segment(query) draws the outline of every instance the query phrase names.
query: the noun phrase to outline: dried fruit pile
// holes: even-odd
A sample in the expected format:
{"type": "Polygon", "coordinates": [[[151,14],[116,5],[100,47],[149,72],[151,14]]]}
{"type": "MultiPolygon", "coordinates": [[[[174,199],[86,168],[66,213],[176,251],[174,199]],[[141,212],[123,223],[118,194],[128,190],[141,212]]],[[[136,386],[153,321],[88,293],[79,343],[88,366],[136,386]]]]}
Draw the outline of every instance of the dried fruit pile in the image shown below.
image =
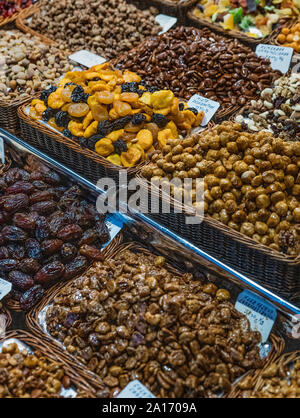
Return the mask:
{"type": "MultiPolygon", "coordinates": [[[[200,134],[196,134],[182,141],[177,140],[168,142],[161,152],[151,156],[151,163],[141,169],[142,175],[149,179],[204,178],[204,201],[197,201],[195,187],[190,191],[186,190],[185,195],[190,197],[190,205],[201,208],[215,219],[273,249],[295,256],[300,256],[300,169],[299,165],[300,155],[300,142],[286,142],[278,138],[274,138],[270,132],[261,131],[257,133],[251,133],[243,130],[239,123],[224,122],[200,134]]],[[[182,187],[170,187],[174,196],[183,196],[182,187]]]]}
{"type": "Polygon", "coordinates": [[[114,396],[132,380],[137,379],[149,388],[156,397],[215,397],[220,393],[230,391],[231,383],[249,369],[261,367],[258,345],[261,337],[258,332],[251,332],[248,319],[236,310],[230,300],[230,294],[226,289],[219,289],[213,284],[202,284],[198,277],[194,277],[190,274],[174,274],[165,264],[164,257],[157,257],[127,250],[120,253],[113,259],[101,263],[97,263],[83,276],[77,279],[61,290],[47,310],[46,319],[48,332],[66,346],[67,351],[80,359],[91,370],[100,376],[107,388],[102,397],[114,396]]]}
{"type": "Polygon", "coordinates": [[[36,351],[31,355],[27,349],[19,349],[17,343],[5,344],[0,351],[0,398],[53,398],[64,397],[61,392],[71,386],[71,380],[66,374],[63,365],[48,358],[40,352],[36,351]]]}
{"type": "Polygon", "coordinates": [[[105,63],[80,72],[68,72],[63,79],[59,81],[58,87],[51,87],[43,91],[40,98],[32,101],[29,114],[34,119],[41,119],[67,137],[77,141],[83,146],[95,151],[113,164],[126,167],[132,167],[147,159],[147,155],[156,149],[160,149],[165,146],[168,139],[175,139],[199,125],[203,119],[204,113],[188,107],[186,103],[179,101],[171,90],[159,90],[155,88],[146,89],[138,75],[127,70],[123,71],[110,69],[109,64],[105,63]]]}
{"type": "Polygon", "coordinates": [[[300,53],[300,15],[297,22],[293,24],[290,28],[286,27],[283,28],[277,38],[278,41],[281,45],[285,47],[291,47],[293,48],[295,52],[300,53]]]}
{"type": "Polygon", "coordinates": [[[40,0],[39,3],[40,12],[34,14],[28,24],[34,30],[50,38],[74,52],[80,49],[86,49],[108,59],[111,59],[133,48],[146,38],[159,32],[161,28],[155,21],[154,16],[159,12],[153,8],[143,11],[123,0],[62,0],[40,0]]]}
{"type": "Polygon", "coordinates": [[[1,60],[0,83],[0,101],[13,101],[21,99],[25,100],[47,87],[48,85],[57,81],[64,73],[73,69],[73,67],[68,60],[65,51],[55,47],[46,45],[36,38],[29,34],[25,34],[16,30],[11,31],[0,31],[0,52],[1,60]]]}
{"type": "Polygon", "coordinates": [[[83,272],[88,266],[89,260],[102,259],[102,253],[99,247],[110,239],[109,232],[104,222],[105,216],[98,213],[93,204],[87,202],[82,195],[82,190],[77,186],[66,186],[61,180],[59,175],[34,158],[28,157],[27,165],[23,168],[15,167],[9,169],[0,179],[0,270],[1,276],[12,283],[13,287],[11,294],[13,298],[20,301],[21,309],[27,311],[42,297],[45,288],[61,280],[67,280],[83,272]]]}

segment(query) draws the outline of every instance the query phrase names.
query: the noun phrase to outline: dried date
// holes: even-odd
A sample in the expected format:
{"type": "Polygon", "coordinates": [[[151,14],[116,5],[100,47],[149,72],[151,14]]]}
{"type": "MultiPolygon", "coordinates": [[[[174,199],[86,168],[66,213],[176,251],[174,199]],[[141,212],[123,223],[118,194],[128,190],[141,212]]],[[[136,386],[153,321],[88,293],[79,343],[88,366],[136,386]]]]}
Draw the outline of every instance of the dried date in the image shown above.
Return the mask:
{"type": "Polygon", "coordinates": [[[35,211],[42,215],[48,215],[53,212],[56,208],[57,207],[57,203],[55,201],[51,200],[46,200],[48,201],[43,201],[33,204],[30,208],[30,210],[35,211]]]}
{"type": "Polygon", "coordinates": [[[41,266],[36,259],[30,258],[24,258],[23,260],[19,261],[18,266],[17,268],[21,271],[27,274],[34,274],[38,272],[41,268],[41,266]]]}
{"type": "Polygon", "coordinates": [[[17,182],[7,188],[6,193],[9,194],[21,194],[19,193],[29,194],[33,192],[34,191],[34,187],[32,183],[23,181],[17,181],[17,182]]]}
{"type": "Polygon", "coordinates": [[[3,205],[3,209],[8,212],[16,212],[20,210],[21,209],[27,208],[29,204],[29,200],[27,195],[22,193],[18,194],[5,196],[5,199],[3,205]]]}
{"type": "Polygon", "coordinates": [[[17,260],[13,259],[4,259],[0,260],[0,271],[3,272],[7,272],[11,271],[15,269],[17,265],[17,260]]]}
{"type": "Polygon", "coordinates": [[[21,242],[26,240],[27,238],[27,233],[20,228],[16,226],[5,226],[2,230],[2,234],[5,239],[9,241],[17,242],[21,242]]]}
{"type": "Polygon", "coordinates": [[[61,230],[68,222],[67,218],[66,217],[63,212],[59,211],[54,213],[51,215],[51,220],[49,221],[49,225],[50,231],[53,236],[56,236],[59,230],[61,230]]]}
{"type": "Polygon", "coordinates": [[[52,170],[49,170],[45,175],[45,179],[44,179],[46,183],[50,184],[56,186],[54,185],[59,185],[61,181],[59,174],[52,170]]]}
{"type": "Polygon", "coordinates": [[[82,239],[81,237],[80,245],[87,244],[91,244],[97,240],[99,239],[98,234],[96,230],[91,228],[83,232],[82,239]]]}
{"type": "Polygon", "coordinates": [[[58,238],[64,241],[73,241],[78,239],[81,238],[83,232],[81,227],[80,226],[75,224],[70,224],[72,225],[68,225],[59,230],[57,237],[58,238]]]}
{"type": "Polygon", "coordinates": [[[0,179],[0,192],[5,193],[6,190],[8,186],[3,177],[1,178],[0,179]]]}
{"type": "Polygon", "coordinates": [[[35,285],[21,295],[20,300],[20,306],[22,310],[26,312],[30,310],[42,297],[45,291],[41,285],[35,285]]]}
{"type": "Polygon", "coordinates": [[[102,261],[104,258],[102,251],[93,246],[92,246],[85,244],[80,247],[80,254],[94,260],[98,261],[102,261]]]}
{"type": "Polygon", "coordinates": [[[8,276],[8,280],[12,283],[12,285],[21,290],[27,290],[34,286],[34,282],[31,276],[27,274],[17,270],[14,270],[10,272],[8,276]]]}
{"type": "Polygon", "coordinates": [[[41,242],[49,237],[50,233],[49,225],[47,219],[43,216],[41,216],[36,220],[35,237],[36,239],[41,242]]]}
{"type": "Polygon", "coordinates": [[[70,243],[64,243],[61,248],[60,254],[64,262],[69,262],[74,259],[78,252],[78,250],[76,246],[70,243]]]}
{"type": "Polygon", "coordinates": [[[68,280],[84,272],[85,270],[88,266],[88,260],[83,256],[77,256],[75,259],[65,266],[65,268],[64,279],[68,280]]]}
{"type": "Polygon", "coordinates": [[[34,231],[34,230],[36,226],[37,216],[33,213],[28,213],[30,214],[24,213],[15,213],[13,217],[13,223],[18,227],[23,229],[27,231],[34,231]]]}
{"type": "Polygon", "coordinates": [[[44,182],[41,180],[36,180],[31,183],[34,185],[35,189],[43,191],[41,190],[45,190],[50,186],[48,185],[44,182]]]}
{"type": "Polygon", "coordinates": [[[10,185],[18,181],[26,181],[30,179],[30,176],[28,172],[23,169],[17,168],[10,168],[6,173],[4,177],[5,182],[9,185],[10,185]]]}
{"type": "Polygon", "coordinates": [[[55,195],[55,194],[52,189],[46,189],[48,190],[44,190],[36,192],[31,195],[29,199],[31,204],[40,203],[38,202],[48,201],[52,199],[55,195]]]}
{"type": "Polygon", "coordinates": [[[95,225],[96,230],[98,234],[98,238],[101,244],[103,244],[110,240],[110,235],[109,230],[106,224],[100,221],[97,221],[95,225]]]}
{"type": "Polygon", "coordinates": [[[45,178],[45,173],[41,172],[43,171],[35,170],[30,173],[30,181],[34,182],[37,181],[41,181],[43,182],[45,178]]]}
{"type": "Polygon", "coordinates": [[[10,214],[7,212],[3,210],[1,211],[0,212],[0,225],[5,223],[9,220],[10,214]]]}
{"type": "Polygon", "coordinates": [[[32,258],[40,261],[42,258],[42,254],[39,242],[37,240],[30,238],[25,242],[25,245],[26,251],[28,258],[32,258]]]}
{"type": "Polygon", "coordinates": [[[59,252],[63,244],[63,241],[59,239],[49,239],[51,240],[46,240],[41,243],[41,248],[42,252],[46,255],[51,255],[56,253],[59,252]]]}
{"type": "Polygon", "coordinates": [[[0,259],[10,258],[9,257],[9,252],[7,248],[7,247],[2,246],[1,248],[0,246],[0,259]]]}
{"type": "Polygon", "coordinates": [[[40,270],[35,274],[34,279],[35,283],[44,284],[42,285],[48,284],[53,281],[58,279],[63,275],[65,271],[65,267],[61,262],[55,261],[54,262],[47,264],[40,270]]]}
{"type": "Polygon", "coordinates": [[[7,246],[9,253],[9,257],[12,258],[19,260],[20,260],[25,257],[25,255],[26,251],[24,246],[20,244],[16,243],[9,243],[7,246]]]}

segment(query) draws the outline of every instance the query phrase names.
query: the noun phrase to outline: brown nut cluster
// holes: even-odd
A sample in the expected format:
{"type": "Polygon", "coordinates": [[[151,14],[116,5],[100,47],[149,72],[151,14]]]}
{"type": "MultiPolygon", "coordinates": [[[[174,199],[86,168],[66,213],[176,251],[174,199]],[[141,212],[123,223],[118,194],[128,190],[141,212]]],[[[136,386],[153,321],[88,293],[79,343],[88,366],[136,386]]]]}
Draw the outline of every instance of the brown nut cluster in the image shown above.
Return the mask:
{"type": "Polygon", "coordinates": [[[62,389],[68,389],[71,385],[70,379],[66,374],[63,365],[47,358],[40,351],[36,351],[31,355],[26,349],[19,349],[17,343],[12,343],[3,346],[0,352],[0,398],[53,398],[62,397],[61,393],[62,389]]]}
{"type": "Polygon", "coordinates": [[[291,255],[300,255],[300,142],[285,142],[281,139],[272,137],[271,133],[262,131],[258,133],[243,132],[240,123],[224,122],[211,129],[183,140],[169,141],[163,149],[152,156],[151,163],[140,170],[142,175],[148,179],[166,179],[204,178],[204,202],[196,202],[195,188],[190,193],[193,206],[197,207],[203,206],[204,212],[233,229],[273,249],[285,252],[291,255]]]}
{"type": "Polygon", "coordinates": [[[47,330],[55,338],[62,342],[69,353],[77,357],[102,379],[108,390],[103,396],[116,396],[131,380],[138,379],[157,397],[213,397],[220,393],[229,391],[233,381],[247,370],[260,367],[261,362],[257,345],[261,337],[258,332],[252,332],[247,318],[236,310],[230,300],[230,293],[224,289],[219,289],[212,283],[203,283],[191,274],[175,273],[165,263],[164,257],[144,254],[137,251],[123,250],[113,258],[102,263],[96,262],[86,275],[77,279],[60,291],[47,311],[46,318],[47,330]]]}
{"type": "Polygon", "coordinates": [[[102,259],[101,246],[111,238],[105,220],[105,215],[101,215],[96,209],[94,204],[86,200],[82,189],[76,185],[69,184],[57,173],[49,168],[34,156],[29,156],[25,162],[18,154],[14,153],[18,160],[15,164],[0,177],[0,276],[12,283],[12,291],[10,295],[14,300],[18,300],[22,310],[27,311],[33,307],[42,297],[45,289],[62,280],[68,280],[84,272],[91,261],[102,259]]]}
{"type": "Polygon", "coordinates": [[[66,53],[61,49],[43,44],[36,38],[29,34],[25,34],[16,30],[11,31],[0,31],[0,48],[1,62],[0,85],[0,100],[8,101],[19,99],[27,99],[39,91],[44,89],[50,84],[57,82],[60,77],[65,73],[73,69],[73,65],[68,61],[66,53]]]}
{"type": "Polygon", "coordinates": [[[115,62],[119,68],[126,68],[137,72],[149,86],[155,86],[159,88],[168,88],[175,92],[177,96],[188,99],[194,94],[198,94],[219,102],[224,110],[230,105],[243,105],[250,99],[256,96],[257,92],[273,84],[274,80],[282,74],[272,69],[268,60],[260,58],[248,47],[236,40],[225,38],[212,32],[206,28],[198,29],[190,27],[178,27],[158,36],[151,38],[145,42],[136,50],[127,54],[115,62]]]}
{"type": "Polygon", "coordinates": [[[40,12],[34,15],[28,25],[33,29],[59,43],[65,45],[72,51],[83,49],[87,49],[108,59],[111,59],[135,47],[147,37],[157,34],[161,29],[160,25],[156,24],[154,17],[158,12],[153,8],[143,11],[131,4],[127,4],[125,0],[94,0],[90,1],[80,0],[55,0],[50,2],[47,0],[43,0],[39,2],[40,12]]]}
{"type": "MultiPolygon", "coordinates": [[[[238,386],[243,393],[242,397],[261,398],[300,398],[300,358],[289,362],[288,360],[282,364],[282,362],[273,363],[263,370],[259,384],[257,383],[254,385],[253,379],[245,377],[241,382],[238,386]]],[[[291,353],[291,358],[294,356],[291,353]]]]}

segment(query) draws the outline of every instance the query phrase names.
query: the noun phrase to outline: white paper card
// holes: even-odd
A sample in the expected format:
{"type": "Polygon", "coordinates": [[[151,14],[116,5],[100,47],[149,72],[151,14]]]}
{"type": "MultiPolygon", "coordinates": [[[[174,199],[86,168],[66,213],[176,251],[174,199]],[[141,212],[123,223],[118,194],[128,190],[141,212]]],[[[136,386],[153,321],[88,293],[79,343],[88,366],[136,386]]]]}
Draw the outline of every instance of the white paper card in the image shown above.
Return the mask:
{"type": "Polygon", "coordinates": [[[2,137],[0,135],[0,159],[3,165],[4,163],[5,165],[5,154],[4,141],[2,137]]]}
{"type": "Polygon", "coordinates": [[[2,299],[11,291],[12,285],[11,283],[7,281],[0,278],[0,300],[2,299]]]}
{"type": "Polygon", "coordinates": [[[273,45],[263,44],[259,44],[256,48],[256,54],[260,57],[266,58],[270,59],[271,67],[275,70],[280,70],[284,75],[289,69],[290,65],[293,54],[293,48],[289,47],[284,47],[273,45]]]}
{"type": "Polygon", "coordinates": [[[159,14],[155,17],[155,21],[162,27],[162,31],[158,33],[160,34],[159,35],[166,32],[177,23],[177,18],[163,14],[159,14]]]}
{"type": "Polygon", "coordinates": [[[265,343],[268,339],[270,333],[277,316],[277,312],[275,307],[264,299],[253,293],[245,289],[238,297],[235,307],[238,311],[246,315],[249,320],[251,327],[252,331],[259,331],[262,336],[262,343],[265,343]]]}
{"type": "Polygon", "coordinates": [[[201,124],[201,126],[206,126],[210,120],[214,115],[220,107],[220,103],[217,102],[196,94],[189,99],[188,104],[189,107],[193,107],[197,109],[199,111],[204,111],[205,114],[201,124]]]}
{"type": "Polygon", "coordinates": [[[131,382],[118,394],[117,398],[155,398],[155,397],[140,381],[136,380],[135,380],[131,382]]]}
{"type": "Polygon", "coordinates": [[[78,63],[88,68],[92,67],[93,66],[102,64],[107,61],[106,60],[106,59],[93,53],[86,50],[81,50],[71,55],[70,54],[69,59],[78,63]]]}

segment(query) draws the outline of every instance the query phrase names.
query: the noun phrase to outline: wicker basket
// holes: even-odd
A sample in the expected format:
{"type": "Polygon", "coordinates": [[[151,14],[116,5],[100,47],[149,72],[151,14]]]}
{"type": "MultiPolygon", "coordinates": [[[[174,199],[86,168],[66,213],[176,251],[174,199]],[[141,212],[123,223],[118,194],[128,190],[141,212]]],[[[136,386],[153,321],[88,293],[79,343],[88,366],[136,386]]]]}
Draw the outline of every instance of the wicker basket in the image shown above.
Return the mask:
{"type": "Polygon", "coordinates": [[[191,242],[218,259],[283,297],[290,299],[300,290],[300,254],[296,257],[290,256],[271,249],[267,246],[261,244],[243,234],[232,229],[226,225],[214,219],[208,215],[204,215],[202,223],[198,224],[186,224],[186,216],[195,215],[195,211],[192,207],[187,210],[178,200],[171,198],[170,213],[151,213],[151,190],[156,199],[158,198],[161,203],[164,199],[161,192],[156,186],[151,189],[151,182],[142,177],[138,172],[136,178],[141,187],[148,192],[148,207],[142,209],[150,217],[191,242]]]}
{"type": "MultiPolygon", "coordinates": [[[[123,241],[123,237],[122,233],[118,233],[118,235],[110,242],[108,246],[103,249],[103,254],[104,258],[109,258],[113,255],[115,251],[123,241]]],[[[5,306],[11,310],[14,311],[18,312],[22,312],[19,301],[14,299],[8,295],[6,299],[5,300],[5,306]]],[[[50,292],[55,286],[55,285],[50,287],[50,292]]],[[[77,277],[75,277],[69,280],[73,280],[77,277]]],[[[88,266],[87,269],[89,268],[88,266]]]]}
{"type": "MultiPolygon", "coordinates": [[[[250,395],[255,397],[255,393],[259,392],[263,388],[264,382],[263,372],[269,367],[271,363],[273,363],[280,367],[283,371],[286,368],[292,367],[296,360],[300,360],[300,351],[295,351],[293,352],[288,352],[278,356],[278,355],[271,360],[267,362],[263,369],[254,375],[255,374],[250,374],[251,380],[251,387],[245,390],[241,388],[239,384],[235,385],[229,395],[229,397],[234,398],[242,398],[246,397],[250,395]]],[[[243,379],[238,383],[243,384],[243,379]]],[[[283,350],[282,348],[281,354],[283,350]]]]}
{"type": "Polygon", "coordinates": [[[66,363],[62,355],[43,341],[44,340],[39,339],[27,332],[22,330],[8,331],[3,338],[0,338],[0,342],[13,338],[16,339],[30,347],[33,351],[37,350],[43,354],[48,359],[59,363],[63,366],[65,373],[70,379],[72,385],[78,390],[80,390],[80,397],[89,398],[95,398],[98,390],[104,387],[92,378],[91,378],[90,374],[75,364],[70,365],[66,363]]]}
{"type": "Polygon", "coordinates": [[[3,315],[5,316],[5,329],[8,329],[10,326],[12,322],[12,318],[10,313],[8,309],[7,310],[5,306],[3,306],[0,310],[0,316],[3,315]]]}
{"type": "MultiPolygon", "coordinates": [[[[53,292],[47,294],[45,298],[26,315],[26,324],[30,330],[32,332],[40,338],[47,342],[52,349],[58,350],[58,352],[63,352],[65,361],[71,364],[82,364],[78,358],[68,354],[61,343],[48,334],[45,333],[39,322],[39,314],[46,306],[52,303],[55,297],[59,295],[62,289],[71,286],[71,282],[67,284],[61,284],[57,286],[53,292]]],[[[272,347],[267,357],[264,362],[264,364],[268,364],[280,355],[284,346],[284,341],[272,333],[270,338],[272,345],[272,347]]],[[[137,243],[132,242],[128,244],[124,243],[114,252],[118,255],[121,251],[128,250],[132,250],[136,253],[151,254],[148,250],[137,243]]],[[[166,268],[174,274],[178,275],[180,272],[170,264],[166,264],[166,268]]],[[[101,378],[92,373],[98,379],[101,383],[101,378]]]]}
{"type": "Polygon", "coordinates": [[[0,100],[0,127],[9,131],[15,134],[19,129],[20,125],[19,124],[19,120],[17,112],[19,106],[27,102],[29,97],[28,96],[20,100],[9,100],[11,101],[0,100]]]}
{"type": "Polygon", "coordinates": [[[272,31],[269,35],[263,38],[253,38],[245,34],[245,33],[234,30],[225,30],[220,24],[212,22],[208,19],[196,17],[193,13],[193,10],[189,10],[187,14],[187,19],[188,23],[192,26],[199,27],[206,27],[210,28],[213,32],[217,32],[228,37],[235,38],[251,46],[255,46],[261,43],[266,43],[264,44],[270,43],[270,40],[280,32],[281,28],[286,22],[286,20],[280,22],[279,26],[272,31]]]}
{"type": "Polygon", "coordinates": [[[15,22],[18,17],[19,17],[21,13],[25,11],[30,13],[30,11],[36,7],[36,4],[33,4],[31,5],[25,9],[23,9],[17,12],[11,17],[5,19],[1,21],[0,22],[0,28],[2,28],[7,25],[9,25],[15,22]]]}

